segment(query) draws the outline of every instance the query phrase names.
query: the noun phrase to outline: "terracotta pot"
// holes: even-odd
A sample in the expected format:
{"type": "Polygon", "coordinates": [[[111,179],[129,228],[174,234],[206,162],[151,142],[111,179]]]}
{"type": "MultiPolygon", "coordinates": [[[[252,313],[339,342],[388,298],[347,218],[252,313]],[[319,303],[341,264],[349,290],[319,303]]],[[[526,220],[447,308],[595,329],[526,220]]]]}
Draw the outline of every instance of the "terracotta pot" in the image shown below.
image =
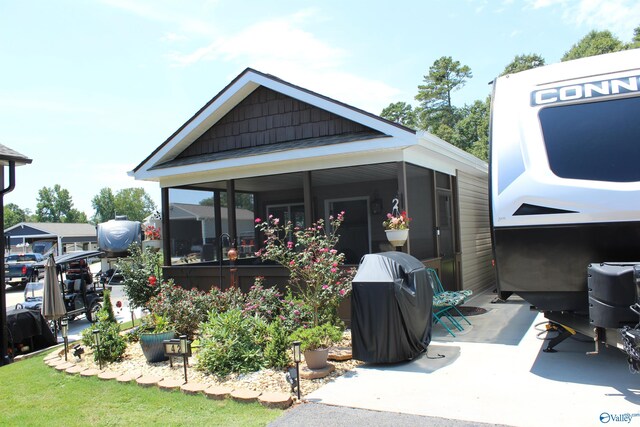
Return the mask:
{"type": "Polygon", "coordinates": [[[388,241],[395,247],[403,246],[406,241],[408,237],[409,229],[405,229],[401,230],[385,230],[388,241]]]}
{"type": "Polygon", "coordinates": [[[168,357],[164,355],[164,350],[163,341],[175,338],[176,334],[175,332],[165,332],[163,333],[157,333],[146,334],[144,333],[140,335],[140,344],[145,357],[149,363],[155,363],[168,360],[168,357]]]}
{"type": "Polygon", "coordinates": [[[306,364],[309,369],[321,369],[327,366],[328,353],[328,349],[318,349],[316,350],[305,350],[304,355],[306,364]]]}

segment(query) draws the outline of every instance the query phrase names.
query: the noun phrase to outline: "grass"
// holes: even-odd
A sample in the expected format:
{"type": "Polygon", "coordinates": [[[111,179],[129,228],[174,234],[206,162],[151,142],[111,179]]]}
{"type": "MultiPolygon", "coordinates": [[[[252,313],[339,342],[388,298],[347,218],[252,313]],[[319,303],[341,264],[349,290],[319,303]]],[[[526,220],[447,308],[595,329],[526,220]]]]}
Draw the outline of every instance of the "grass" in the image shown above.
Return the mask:
{"type": "Polygon", "coordinates": [[[228,399],[220,401],[211,400],[203,396],[190,396],[178,391],[170,392],[152,388],[142,388],[134,383],[128,384],[100,380],[94,377],[84,378],[57,371],[44,364],[42,355],[0,368],[0,399],[2,406],[0,413],[0,425],[41,426],[99,425],[104,426],[134,425],[191,426],[205,425],[224,426],[264,426],[282,414],[282,410],[268,409],[257,403],[249,404],[238,403],[228,399]]]}

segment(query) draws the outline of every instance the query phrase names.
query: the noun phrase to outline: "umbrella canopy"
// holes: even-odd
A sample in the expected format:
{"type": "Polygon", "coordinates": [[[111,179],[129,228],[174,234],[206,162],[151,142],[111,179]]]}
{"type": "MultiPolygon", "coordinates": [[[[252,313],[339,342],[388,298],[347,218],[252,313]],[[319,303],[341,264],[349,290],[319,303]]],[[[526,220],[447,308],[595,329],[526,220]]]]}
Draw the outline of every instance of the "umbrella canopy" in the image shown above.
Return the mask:
{"type": "Polygon", "coordinates": [[[45,264],[45,269],[43,295],[43,302],[42,313],[46,320],[56,320],[65,315],[66,314],[66,310],[57,275],[56,265],[53,256],[49,256],[45,264]]]}

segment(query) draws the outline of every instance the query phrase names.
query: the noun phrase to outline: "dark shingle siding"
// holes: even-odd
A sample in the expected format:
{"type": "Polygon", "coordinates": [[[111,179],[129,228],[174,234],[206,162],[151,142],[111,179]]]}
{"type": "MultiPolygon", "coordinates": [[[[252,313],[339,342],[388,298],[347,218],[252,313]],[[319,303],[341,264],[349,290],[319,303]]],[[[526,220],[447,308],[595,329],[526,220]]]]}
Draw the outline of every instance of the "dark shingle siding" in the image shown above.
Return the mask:
{"type": "Polygon", "coordinates": [[[351,135],[361,133],[369,134],[379,133],[360,124],[261,86],[253,92],[180,154],[177,159],[227,151],[294,141],[303,139],[329,137],[345,134],[351,135]]]}

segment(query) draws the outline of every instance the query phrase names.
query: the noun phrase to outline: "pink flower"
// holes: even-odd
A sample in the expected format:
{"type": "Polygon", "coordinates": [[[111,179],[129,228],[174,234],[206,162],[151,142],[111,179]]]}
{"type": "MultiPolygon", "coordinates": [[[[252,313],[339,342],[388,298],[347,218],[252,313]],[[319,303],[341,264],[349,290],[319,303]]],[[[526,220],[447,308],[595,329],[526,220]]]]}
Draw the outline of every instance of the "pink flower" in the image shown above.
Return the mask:
{"type": "Polygon", "coordinates": [[[295,265],[295,261],[293,260],[292,259],[289,263],[290,266],[294,266],[295,265]]]}
{"type": "Polygon", "coordinates": [[[338,265],[338,263],[337,262],[333,262],[332,266],[335,267],[339,266],[338,265]]]}
{"type": "Polygon", "coordinates": [[[261,223],[262,220],[260,218],[256,218],[255,221],[256,225],[257,224],[261,223]]]}
{"type": "Polygon", "coordinates": [[[342,288],[339,292],[340,295],[343,296],[345,295],[346,291],[343,289],[342,288]]]}
{"type": "Polygon", "coordinates": [[[288,249],[292,249],[294,245],[292,241],[288,241],[287,244],[288,249]]]}
{"type": "Polygon", "coordinates": [[[274,218],[273,221],[274,225],[278,225],[279,223],[279,218],[274,218]]]}
{"type": "Polygon", "coordinates": [[[334,273],[338,270],[335,268],[331,268],[331,272],[334,273]]]}
{"type": "Polygon", "coordinates": [[[328,289],[329,286],[325,284],[325,285],[322,286],[323,291],[324,290],[328,289]]]}

